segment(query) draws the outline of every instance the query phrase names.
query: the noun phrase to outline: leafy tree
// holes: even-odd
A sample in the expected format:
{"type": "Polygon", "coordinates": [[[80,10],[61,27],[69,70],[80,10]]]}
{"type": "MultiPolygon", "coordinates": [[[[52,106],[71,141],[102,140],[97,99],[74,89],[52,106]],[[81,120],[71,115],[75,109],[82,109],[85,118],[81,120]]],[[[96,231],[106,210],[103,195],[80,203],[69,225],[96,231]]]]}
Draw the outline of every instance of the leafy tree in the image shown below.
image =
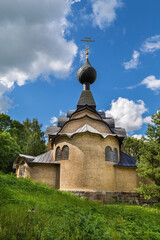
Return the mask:
{"type": "Polygon", "coordinates": [[[47,150],[46,148],[44,136],[44,132],[41,131],[42,125],[43,124],[39,124],[37,119],[33,119],[33,121],[31,121],[28,119],[26,119],[24,123],[23,121],[24,129],[24,134],[25,132],[24,140],[25,144],[23,146],[22,150],[24,154],[27,154],[35,156],[45,152],[47,150]]]}
{"type": "Polygon", "coordinates": [[[148,127],[145,140],[145,143],[141,149],[140,163],[138,165],[138,175],[152,182],[149,185],[141,182],[140,188],[137,189],[138,192],[143,195],[146,199],[155,198],[159,199],[160,201],[160,109],[157,113],[152,116],[152,121],[153,125],[149,124],[148,127]]]}
{"type": "Polygon", "coordinates": [[[12,171],[13,163],[20,152],[20,148],[18,144],[16,143],[15,139],[11,137],[10,133],[9,133],[5,131],[1,133],[0,134],[0,170],[1,170],[6,173],[10,172],[12,171]]]}
{"type": "Polygon", "coordinates": [[[124,152],[129,155],[133,157],[138,160],[140,159],[140,151],[144,143],[145,142],[141,139],[139,140],[133,137],[128,136],[127,139],[124,140],[124,152]]]}
{"type": "Polygon", "coordinates": [[[6,131],[10,129],[11,125],[11,121],[10,116],[7,115],[3,113],[1,113],[0,116],[0,132],[6,131]]]}

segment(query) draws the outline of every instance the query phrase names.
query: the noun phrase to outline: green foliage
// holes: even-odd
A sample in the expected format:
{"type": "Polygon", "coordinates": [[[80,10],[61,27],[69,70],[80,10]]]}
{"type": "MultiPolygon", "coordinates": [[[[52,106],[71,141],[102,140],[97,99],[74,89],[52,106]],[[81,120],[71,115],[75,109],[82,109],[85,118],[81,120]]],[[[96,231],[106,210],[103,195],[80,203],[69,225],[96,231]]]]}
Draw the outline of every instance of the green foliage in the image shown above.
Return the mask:
{"type": "Polygon", "coordinates": [[[157,112],[157,113],[152,116],[152,121],[153,125],[149,124],[148,126],[147,133],[146,132],[147,137],[145,140],[143,147],[141,149],[140,163],[138,165],[138,174],[139,176],[151,181],[151,186],[147,185],[148,184],[141,183],[141,185],[138,191],[142,196],[143,194],[145,198],[149,199],[153,197],[160,199],[160,111],[157,112]]]}
{"type": "Polygon", "coordinates": [[[128,135],[127,139],[124,140],[124,152],[129,155],[133,157],[138,160],[140,159],[140,150],[142,147],[144,143],[142,139],[139,140],[133,137],[129,137],[128,135]]]}
{"type": "Polygon", "coordinates": [[[37,119],[33,119],[33,122],[28,119],[27,119],[22,123],[16,120],[11,120],[9,115],[4,114],[0,114],[0,132],[1,136],[0,149],[0,169],[8,172],[12,170],[13,160],[14,162],[16,158],[20,152],[24,154],[36,156],[43,153],[47,150],[47,148],[45,144],[44,134],[41,129],[43,124],[39,124],[37,119]]]}
{"type": "Polygon", "coordinates": [[[0,134],[0,170],[1,170],[7,173],[8,172],[12,171],[12,169],[13,163],[20,152],[20,148],[18,144],[16,143],[15,139],[11,137],[11,135],[7,132],[3,132],[1,133],[0,134]]]}
{"type": "Polygon", "coordinates": [[[49,240],[53,239],[62,240],[112,240],[132,240],[136,239],[143,240],[156,240],[160,239],[160,214],[159,205],[156,207],[145,207],[129,205],[105,205],[81,199],[69,193],[58,191],[45,186],[45,185],[33,182],[28,179],[17,179],[12,175],[0,174],[0,240],[49,240]]]}
{"type": "Polygon", "coordinates": [[[39,124],[37,119],[33,119],[33,121],[31,121],[28,119],[26,119],[24,123],[23,121],[24,128],[24,132],[25,134],[24,139],[25,143],[22,148],[22,153],[30,155],[35,156],[45,152],[46,151],[46,147],[44,137],[44,132],[41,131],[42,125],[43,124],[39,124]]]}

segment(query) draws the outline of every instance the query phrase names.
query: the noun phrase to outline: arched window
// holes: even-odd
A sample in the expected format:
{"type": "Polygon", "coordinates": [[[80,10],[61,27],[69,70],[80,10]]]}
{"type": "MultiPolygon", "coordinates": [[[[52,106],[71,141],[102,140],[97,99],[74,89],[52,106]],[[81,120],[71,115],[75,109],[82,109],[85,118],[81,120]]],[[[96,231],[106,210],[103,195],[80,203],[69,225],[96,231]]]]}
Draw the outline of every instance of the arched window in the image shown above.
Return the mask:
{"type": "Polygon", "coordinates": [[[111,157],[112,151],[111,147],[107,146],[105,150],[105,160],[107,161],[111,161],[111,157]]]}
{"type": "Polygon", "coordinates": [[[68,160],[69,158],[69,147],[68,146],[64,146],[62,149],[62,160],[68,160]]]}
{"type": "Polygon", "coordinates": [[[113,159],[113,162],[118,162],[118,152],[116,148],[114,148],[112,156],[113,157],[112,161],[113,159]]]}
{"type": "Polygon", "coordinates": [[[118,162],[118,152],[116,148],[114,148],[113,152],[111,148],[112,147],[107,146],[105,150],[105,160],[107,161],[114,162],[118,162]]]}
{"type": "Polygon", "coordinates": [[[62,158],[62,154],[60,148],[61,147],[57,147],[56,152],[56,160],[61,160],[62,158]]]}

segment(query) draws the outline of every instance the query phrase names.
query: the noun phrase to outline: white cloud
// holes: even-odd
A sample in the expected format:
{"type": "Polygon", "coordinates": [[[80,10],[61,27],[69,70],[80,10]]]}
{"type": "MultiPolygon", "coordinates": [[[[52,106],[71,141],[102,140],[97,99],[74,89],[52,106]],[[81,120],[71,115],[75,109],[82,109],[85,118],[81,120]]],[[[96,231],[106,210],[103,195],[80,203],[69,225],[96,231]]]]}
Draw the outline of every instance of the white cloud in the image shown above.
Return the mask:
{"type": "Polygon", "coordinates": [[[129,69],[133,69],[137,68],[137,67],[139,63],[139,59],[140,53],[138,51],[134,50],[132,57],[132,59],[130,61],[126,62],[123,63],[125,69],[128,70],[129,69]]]}
{"type": "Polygon", "coordinates": [[[39,75],[54,75],[57,77],[64,77],[68,75],[71,69],[74,58],[77,53],[77,47],[73,40],[67,41],[65,37],[65,33],[69,28],[69,24],[67,21],[67,17],[71,12],[71,4],[77,1],[53,0],[41,0],[40,5],[38,0],[32,0],[22,1],[16,0],[12,1],[8,0],[1,0],[0,3],[0,53],[0,98],[1,112],[7,107],[3,107],[4,96],[5,92],[14,86],[15,82],[20,86],[25,84],[27,80],[34,81],[39,75]]]}
{"type": "Polygon", "coordinates": [[[145,53],[152,53],[160,49],[160,35],[156,35],[154,36],[153,36],[149,38],[147,38],[143,44],[142,43],[141,51],[145,53]]]}
{"type": "Polygon", "coordinates": [[[80,57],[80,61],[83,62],[85,62],[86,56],[85,49],[81,50],[79,53],[80,57]]]}
{"type": "Polygon", "coordinates": [[[148,116],[144,118],[143,122],[147,124],[152,124],[152,120],[151,116],[148,116]]]}
{"type": "Polygon", "coordinates": [[[94,25],[100,27],[98,28],[103,29],[110,26],[115,20],[116,18],[116,9],[120,8],[122,5],[122,1],[120,0],[91,0],[93,13],[92,12],[91,18],[92,16],[93,23],[94,25]]]}
{"type": "Polygon", "coordinates": [[[58,118],[54,116],[52,118],[51,116],[50,123],[52,124],[56,123],[58,120],[58,118]]]}
{"type": "Polygon", "coordinates": [[[139,134],[135,134],[130,137],[132,137],[138,139],[138,140],[142,138],[143,135],[139,134]]]}
{"type": "Polygon", "coordinates": [[[59,112],[59,116],[64,116],[65,115],[65,111],[64,113],[61,109],[59,112]]]}
{"type": "Polygon", "coordinates": [[[142,116],[147,110],[143,101],[141,100],[139,100],[136,102],[133,101],[128,99],[119,97],[117,101],[113,100],[111,104],[111,109],[105,112],[107,117],[111,116],[115,119],[115,123],[117,127],[121,127],[125,128],[127,132],[132,132],[141,128],[144,122],[143,116],[142,116]]]}
{"type": "Polygon", "coordinates": [[[146,87],[154,91],[156,91],[160,90],[160,79],[155,79],[157,78],[153,75],[147,77],[139,84],[142,85],[146,85],[146,87]]]}

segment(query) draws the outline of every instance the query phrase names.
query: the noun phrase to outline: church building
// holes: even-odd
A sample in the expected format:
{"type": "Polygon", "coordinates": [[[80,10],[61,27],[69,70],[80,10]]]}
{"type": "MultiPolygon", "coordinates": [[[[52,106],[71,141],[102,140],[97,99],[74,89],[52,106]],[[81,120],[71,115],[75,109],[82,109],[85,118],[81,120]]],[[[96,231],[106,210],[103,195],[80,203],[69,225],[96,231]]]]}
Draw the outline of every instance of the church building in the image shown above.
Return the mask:
{"type": "Polygon", "coordinates": [[[136,160],[123,152],[123,141],[126,137],[126,133],[125,129],[117,127],[113,118],[105,116],[105,112],[96,110],[96,104],[90,88],[91,84],[95,82],[97,74],[95,69],[91,65],[88,59],[88,48],[87,50],[87,56],[84,65],[80,67],[77,73],[78,80],[83,87],[80,97],[77,104],[76,110],[73,111],[69,110],[65,117],[59,117],[57,126],[51,126],[47,128],[45,136],[48,137],[48,152],[45,153],[38,156],[29,156],[21,154],[18,157],[15,162],[17,177],[29,177],[34,181],[44,182],[49,186],[62,190],[69,191],[82,196],[87,196],[90,198],[98,199],[98,196],[118,196],[128,194],[133,195],[135,192],[135,188],[139,187],[139,179],[136,170],[136,160]]]}

